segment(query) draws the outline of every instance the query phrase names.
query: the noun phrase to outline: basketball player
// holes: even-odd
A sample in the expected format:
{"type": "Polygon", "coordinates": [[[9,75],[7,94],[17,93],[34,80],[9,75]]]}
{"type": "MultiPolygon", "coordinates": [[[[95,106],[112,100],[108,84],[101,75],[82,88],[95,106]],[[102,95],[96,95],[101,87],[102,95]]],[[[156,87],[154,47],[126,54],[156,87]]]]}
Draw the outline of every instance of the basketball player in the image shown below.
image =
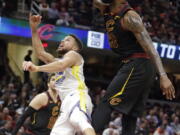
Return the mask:
{"type": "Polygon", "coordinates": [[[38,56],[38,58],[48,64],[40,66],[35,65],[31,62],[23,62],[23,69],[33,72],[56,72],[56,84],[55,86],[60,96],[62,103],[60,111],[61,111],[61,115],[56,122],[51,132],[51,135],[75,135],[76,131],[81,131],[85,135],[95,135],[94,129],[92,127],[90,123],[91,120],[92,104],[90,97],[88,94],[88,90],[84,82],[83,67],[84,61],[82,57],[79,53],[83,47],[82,43],[76,36],[71,34],[67,36],[60,42],[57,52],[61,54],[62,58],[60,59],[55,58],[50,54],[46,52],[43,48],[37,32],[37,27],[41,21],[41,17],[37,15],[35,16],[30,16],[30,24],[32,32],[32,36],[33,46],[38,56]]]}
{"type": "Polygon", "coordinates": [[[55,89],[55,74],[51,74],[48,79],[48,90],[45,92],[39,94],[33,98],[28,107],[24,113],[19,119],[16,124],[15,128],[13,130],[12,135],[16,135],[18,131],[23,124],[27,117],[31,117],[31,122],[28,128],[28,132],[33,134],[34,135],[49,135],[52,128],[55,122],[58,117],[59,113],[59,109],[60,105],[61,104],[60,99],[55,89]]]}
{"type": "Polygon", "coordinates": [[[107,93],[102,99],[100,103],[95,110],[93,114],[92,120],[92,124],[96,132],[99,133],[103,130],[105,125],[110,121],[110,115],[113,110],[116,110],[123,113],[122,124],[122,135],[134,135],[136,124],[137,117],[142,115],[145,104],[155,75],[154,66],[155,65],[159,74],[160,80],[160,85],[164,95],[166,96],[166,98],[171,100],[175,97],[175,93],[174,88],[165,71],[163,67],[159,56],[154,47],[151,39],[147,31],[144,26],[140,16],[132,9],[126,0],[94,0],[94,5],[100,10],[104,17],[106,29],[108,35],[110,46],[113,51],[119,55],[122,65],[117,74],[109,85],[107,89],[107,93]],[[149,61],[152,60],[153,64],[149,61]]]}

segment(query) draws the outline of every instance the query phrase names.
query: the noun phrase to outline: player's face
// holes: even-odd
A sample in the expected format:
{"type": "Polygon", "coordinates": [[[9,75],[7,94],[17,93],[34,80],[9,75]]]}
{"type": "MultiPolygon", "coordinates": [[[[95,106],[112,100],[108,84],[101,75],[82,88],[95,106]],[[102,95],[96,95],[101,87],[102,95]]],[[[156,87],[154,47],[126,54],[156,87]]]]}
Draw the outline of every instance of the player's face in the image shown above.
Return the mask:
{"type": "Polygon", "coordinates": [[[55,76],[52,76],[48,85],[50,89],[55,90],[55,76]]]}
{"type": "Polygon", "coordinates": [[[73,47],[75,44],[75,39],[71,36],[66,36],[59,44],[59,46],[57,50],[58,53],[60,53],[64,54],[73,49],[73,47]]]}

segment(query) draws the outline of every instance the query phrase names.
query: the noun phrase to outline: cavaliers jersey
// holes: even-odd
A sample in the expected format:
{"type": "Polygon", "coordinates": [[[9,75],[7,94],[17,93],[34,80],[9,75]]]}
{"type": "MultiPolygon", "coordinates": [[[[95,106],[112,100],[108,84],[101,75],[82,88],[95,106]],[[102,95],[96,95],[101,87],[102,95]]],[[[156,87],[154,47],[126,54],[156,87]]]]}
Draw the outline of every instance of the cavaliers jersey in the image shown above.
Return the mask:
{"type": "Polygon", "coordinates": [[[57,91],[58,91],[61,101],[63,101],[66,96],[71,93],[78,93],[83,94],[84,92],[88,92],[88,90],[84,82],[85,79],[84,78],[83,69],[84,61],[82,58],[81,65],[77,66],[73,66],[69,68],[66,68],[65,71],[61,72],[57,72],[56,75],[55,82],[56,80],[55,85],[57,91]]]}
{"type": "Polygon", "coordinates": [[[124,29],[123,28],[121,25],[121,20],[124,16],[129,10],[133,10],[132,9],[127,2],[127,4],[122,8],[122,9],[119,14],[115,15],[112,15],[109,8],[106,8],[104,12],[104,17],[106,29],[108,35],[110,46],[111,49],[120,56],[121,59],[126,58],[131,55],[135,53],[143,53],[144,51],[138,42],[136,38],[132,32],[124,29]]]}
{"type": "Polygon", "coordinates": [[[46,106],[44,106],[41,108],[31,116],[31,122],[29,126],[29,129],[33,134],[38,135],[49,135],[53,126],[54,125],[57,118],[59,114],[60,106],[61,103],[59,97],[58,98],[56,103],[54,103],[54,102],[50,95],[48,91],[44,93],[46,93],[47,94],[48,98],[48,102],[46,106]]]}

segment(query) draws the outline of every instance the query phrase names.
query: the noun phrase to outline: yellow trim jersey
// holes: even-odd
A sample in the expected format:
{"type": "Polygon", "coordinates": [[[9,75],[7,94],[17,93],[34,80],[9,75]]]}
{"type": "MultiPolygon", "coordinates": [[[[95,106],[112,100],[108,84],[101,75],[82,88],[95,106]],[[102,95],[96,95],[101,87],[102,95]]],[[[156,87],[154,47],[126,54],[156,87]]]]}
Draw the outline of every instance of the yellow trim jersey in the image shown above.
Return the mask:
{"type": "Polygon", "coordinates": [[[84,60],[82,59],[81,65],[77,66],[72,66],[71,68],[67,68],[64,72],[57,72],[56,75],[55,81],[56,80],[55,86],[60,96],[60,99],[63,101],[66,96],[71,93],[71,94],[76,93],[78,93],[80,95],[80,99],[81,101],[85,100],[83,98],[86,92],[87,94],[88,90],[85,84],[84,79],[85,81],[83,71],[84,60]]]}

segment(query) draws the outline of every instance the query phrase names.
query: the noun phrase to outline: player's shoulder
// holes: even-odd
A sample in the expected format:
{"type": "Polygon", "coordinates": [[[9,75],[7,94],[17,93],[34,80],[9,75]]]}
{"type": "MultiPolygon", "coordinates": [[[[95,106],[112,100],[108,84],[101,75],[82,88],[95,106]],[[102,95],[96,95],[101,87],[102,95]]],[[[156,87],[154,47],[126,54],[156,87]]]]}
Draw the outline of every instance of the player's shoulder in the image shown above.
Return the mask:
{"type": "Polygon", "coordinates": [[[48,97],[44,91],[43,93],[41,93],[35,96],[31,101],[29,105],[30,106],[35,109],[38,110],[42,107],[47,105],[48,101],[48,97]]]}
{"type": "Polygon", "coordinates": [[[143,23],[141,18],[139,14],[133,10],[129,10],[131,11],[128,11],[125,15],[123,19],[123,26],[127,29],[134,32],[141,32],[143,28],[143,23]]]}
{"type": "Polygon", "coordinates": [[[47,96],[46,92],[44,92],[37,94],[36,97],[42,99],[40,98],[44,99],[42,98],[47,98],[47,96]]]}
{"type": "Polygon", "coordinates": [[[80,55],[77,51],[71,50],[66,53],[66,54],[79,55],[80,55]]]}
{"type": "Polygon", "coordinates": [[[48,99],[48,97],[46,93],[47,92],[43,92],[41,93],[36,95],[32,100],[33,101],[34,99],[37,103],[38,102],[42,104],[47,103],[48,99]]]}
{"type": "Polygon", "coordinates": [[[75,51],[69,51],[67,55],[69,55],[66,57],[68,57],[75,62],[74,63],[73,65],[77,65],[75,66],[80,65],[85,62],[84,61],[84,60],[82,56],[80,56],[82,55],[75,51]]]}
{"type": "Polygon", "coordinates": [[[133,10],[129,10],[124,16],[124,18],[123,18],[125,22],[132,23],[130,22],[142,23],[142,20],[140,16],[137,12],[133,10]]]}
{"type": "Polygon", "coordinates": [[[82,58],[82,56],[77,52],[73,50],[70,51],[65,54],[65,56],[69,56],[75,58],[80,57],[78,58],[82,58]]]}
{"type": "Polygon", "coordinates": [[[127,11],[127,12],[124,16],[124,18],[133,17],[140,17],[140,15],[134,10],[131,10],[127,11]]]}

